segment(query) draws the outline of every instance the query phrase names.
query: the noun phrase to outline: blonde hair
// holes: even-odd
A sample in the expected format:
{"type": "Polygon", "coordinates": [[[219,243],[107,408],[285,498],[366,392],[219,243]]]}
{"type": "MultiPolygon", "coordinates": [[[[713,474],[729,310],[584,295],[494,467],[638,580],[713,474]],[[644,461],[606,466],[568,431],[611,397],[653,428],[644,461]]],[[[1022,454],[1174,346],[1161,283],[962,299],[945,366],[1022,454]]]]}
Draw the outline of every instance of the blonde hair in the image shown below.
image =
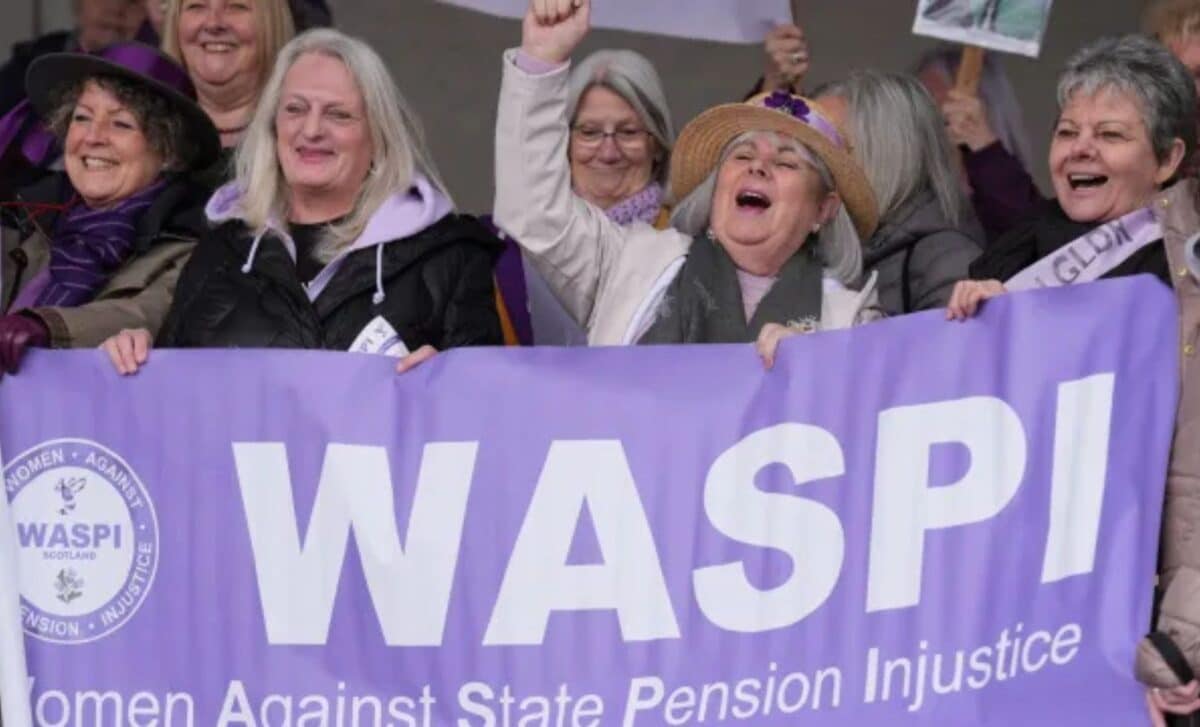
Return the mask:
{"type": "Polygon", "coordinates": [[[1149,5],[1143,15],[1143,31],[1164,43],[1187,38],[1200,29],[1200,0],[1157,0],[1149,5]]]}
{"type": "Polygon", "coordinates": [[[331,227],[328,238],[318,247],[318,258],[328,262],[341,248],[358,238],[376,210],[392,195],[409,189],[419,173],[436,189],[449,198],[425,145],[420,123],[399,91],[379,56],[365,43],[335,30],[322,28],[302,33],[283,48],[236,155],[236,184],[241,193],[241,217],[257,233],[271,223],[284,224],[288,214],[288,190],[277,157],[275,119],[281,96],[284,78],[293,64],[305,54],[319,54],[341,61],[354,79],[362,96],[373,157],[373,161],[349,215],[331,227]]]}
{"type": "MultiPolygon", "coordinates": [[[[259,74],[256,85],[261,89],[270,77],[276,58],[283,47],[295,37],[294,21],[286,0],[253,0],[253,9],[256,21],[257,41],[257,59],[259,74]]],[[[168,0],[164,15],[161,49],[187,70],[187,65],[181,50],[178,28],[182,4],[188,0],[168,0]]]]}

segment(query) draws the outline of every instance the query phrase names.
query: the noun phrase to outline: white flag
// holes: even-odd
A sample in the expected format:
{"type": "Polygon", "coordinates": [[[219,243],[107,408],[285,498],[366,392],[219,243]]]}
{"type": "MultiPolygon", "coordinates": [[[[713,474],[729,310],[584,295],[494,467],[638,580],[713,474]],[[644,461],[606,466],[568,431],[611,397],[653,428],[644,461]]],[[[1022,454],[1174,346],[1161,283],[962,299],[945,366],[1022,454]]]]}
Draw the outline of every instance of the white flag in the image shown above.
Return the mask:
{"type": "MultiPolygon", "coordinates": [[[[30,727],[31,716],[27,687],[27,673],[24,650],[24,640],[19,604],[20,594],[17,570],[18,551],[16,537],[6,492],[0,486],[0,724],[10,727],[30,727]]],[[[3,458],[0,452],[0,472],[3,468],[3,458]]]]}
{"type": "MultiPolygon", "coordinates": [[[[776,25],[793,22],[789,0],[641,0],[594,0],[591,13],[592,26],[696,39],[735,43],[761,43],[768,31],[776,25]]],[[[445,3],[503,17],[522,19],[529,5],[528,0],[440,0],[445,3]]]]}

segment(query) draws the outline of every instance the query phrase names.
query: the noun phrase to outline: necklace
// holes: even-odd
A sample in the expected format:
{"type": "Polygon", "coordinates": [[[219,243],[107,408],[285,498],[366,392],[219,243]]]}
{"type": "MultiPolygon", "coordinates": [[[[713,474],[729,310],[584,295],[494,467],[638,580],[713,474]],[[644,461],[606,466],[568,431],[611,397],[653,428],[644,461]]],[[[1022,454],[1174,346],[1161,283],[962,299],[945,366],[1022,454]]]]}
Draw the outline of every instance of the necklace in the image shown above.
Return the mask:
{"type": "Polygon", "coordinates": [[[247,123],[240,126],[229,128],[225,128],[217,127],[218,133],[221,135],[227,135],[234,134],[242,132],[247,128],[249,124],[247,123]]]}

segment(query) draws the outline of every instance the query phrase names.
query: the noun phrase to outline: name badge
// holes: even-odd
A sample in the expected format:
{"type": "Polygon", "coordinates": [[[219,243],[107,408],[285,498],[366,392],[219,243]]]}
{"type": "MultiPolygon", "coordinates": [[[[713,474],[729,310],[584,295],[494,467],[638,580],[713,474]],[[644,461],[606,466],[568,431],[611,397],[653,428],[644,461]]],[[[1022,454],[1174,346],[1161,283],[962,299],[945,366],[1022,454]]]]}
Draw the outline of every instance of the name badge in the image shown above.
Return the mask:
{"type": "Polygon", "coordinates": [[[407,355],[410,351],[389,322],[381,316],[377,316],[362,329],[349,348],[351,352],[381,355],[398,358],[407,355]]]}

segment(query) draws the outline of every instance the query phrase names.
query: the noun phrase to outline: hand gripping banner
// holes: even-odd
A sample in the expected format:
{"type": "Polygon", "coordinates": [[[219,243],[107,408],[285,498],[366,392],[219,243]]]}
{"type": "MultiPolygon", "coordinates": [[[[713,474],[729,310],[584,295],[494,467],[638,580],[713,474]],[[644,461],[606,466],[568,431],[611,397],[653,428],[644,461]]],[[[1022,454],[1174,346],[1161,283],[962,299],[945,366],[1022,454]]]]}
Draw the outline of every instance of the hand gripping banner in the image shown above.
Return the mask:
{"type": "Polygon", "coordinates": [[[424,726],[805,725],[1134,724],[1145,718],[1141,692],[1132,677],[1135,644],[1148,627],[1161,502],[1176,399],[1177,313],[1169,290],[1148,278],[1008,295],[988,302],[980,318],[953,324],[936,312],[786,341],[774,370],[764,371],[750,345],[453,351],[398,377],[389,359],[359,354],[285,351],[155,351],[141,373],[121,379],[99,351],[34,353],[20,374],[0,382],[0,422],[7,524],[0,528],[0,577],[15,569],[20,593],[0,631],[25,637],[0,641],[5,724],[86,725],[424,726]]]}

